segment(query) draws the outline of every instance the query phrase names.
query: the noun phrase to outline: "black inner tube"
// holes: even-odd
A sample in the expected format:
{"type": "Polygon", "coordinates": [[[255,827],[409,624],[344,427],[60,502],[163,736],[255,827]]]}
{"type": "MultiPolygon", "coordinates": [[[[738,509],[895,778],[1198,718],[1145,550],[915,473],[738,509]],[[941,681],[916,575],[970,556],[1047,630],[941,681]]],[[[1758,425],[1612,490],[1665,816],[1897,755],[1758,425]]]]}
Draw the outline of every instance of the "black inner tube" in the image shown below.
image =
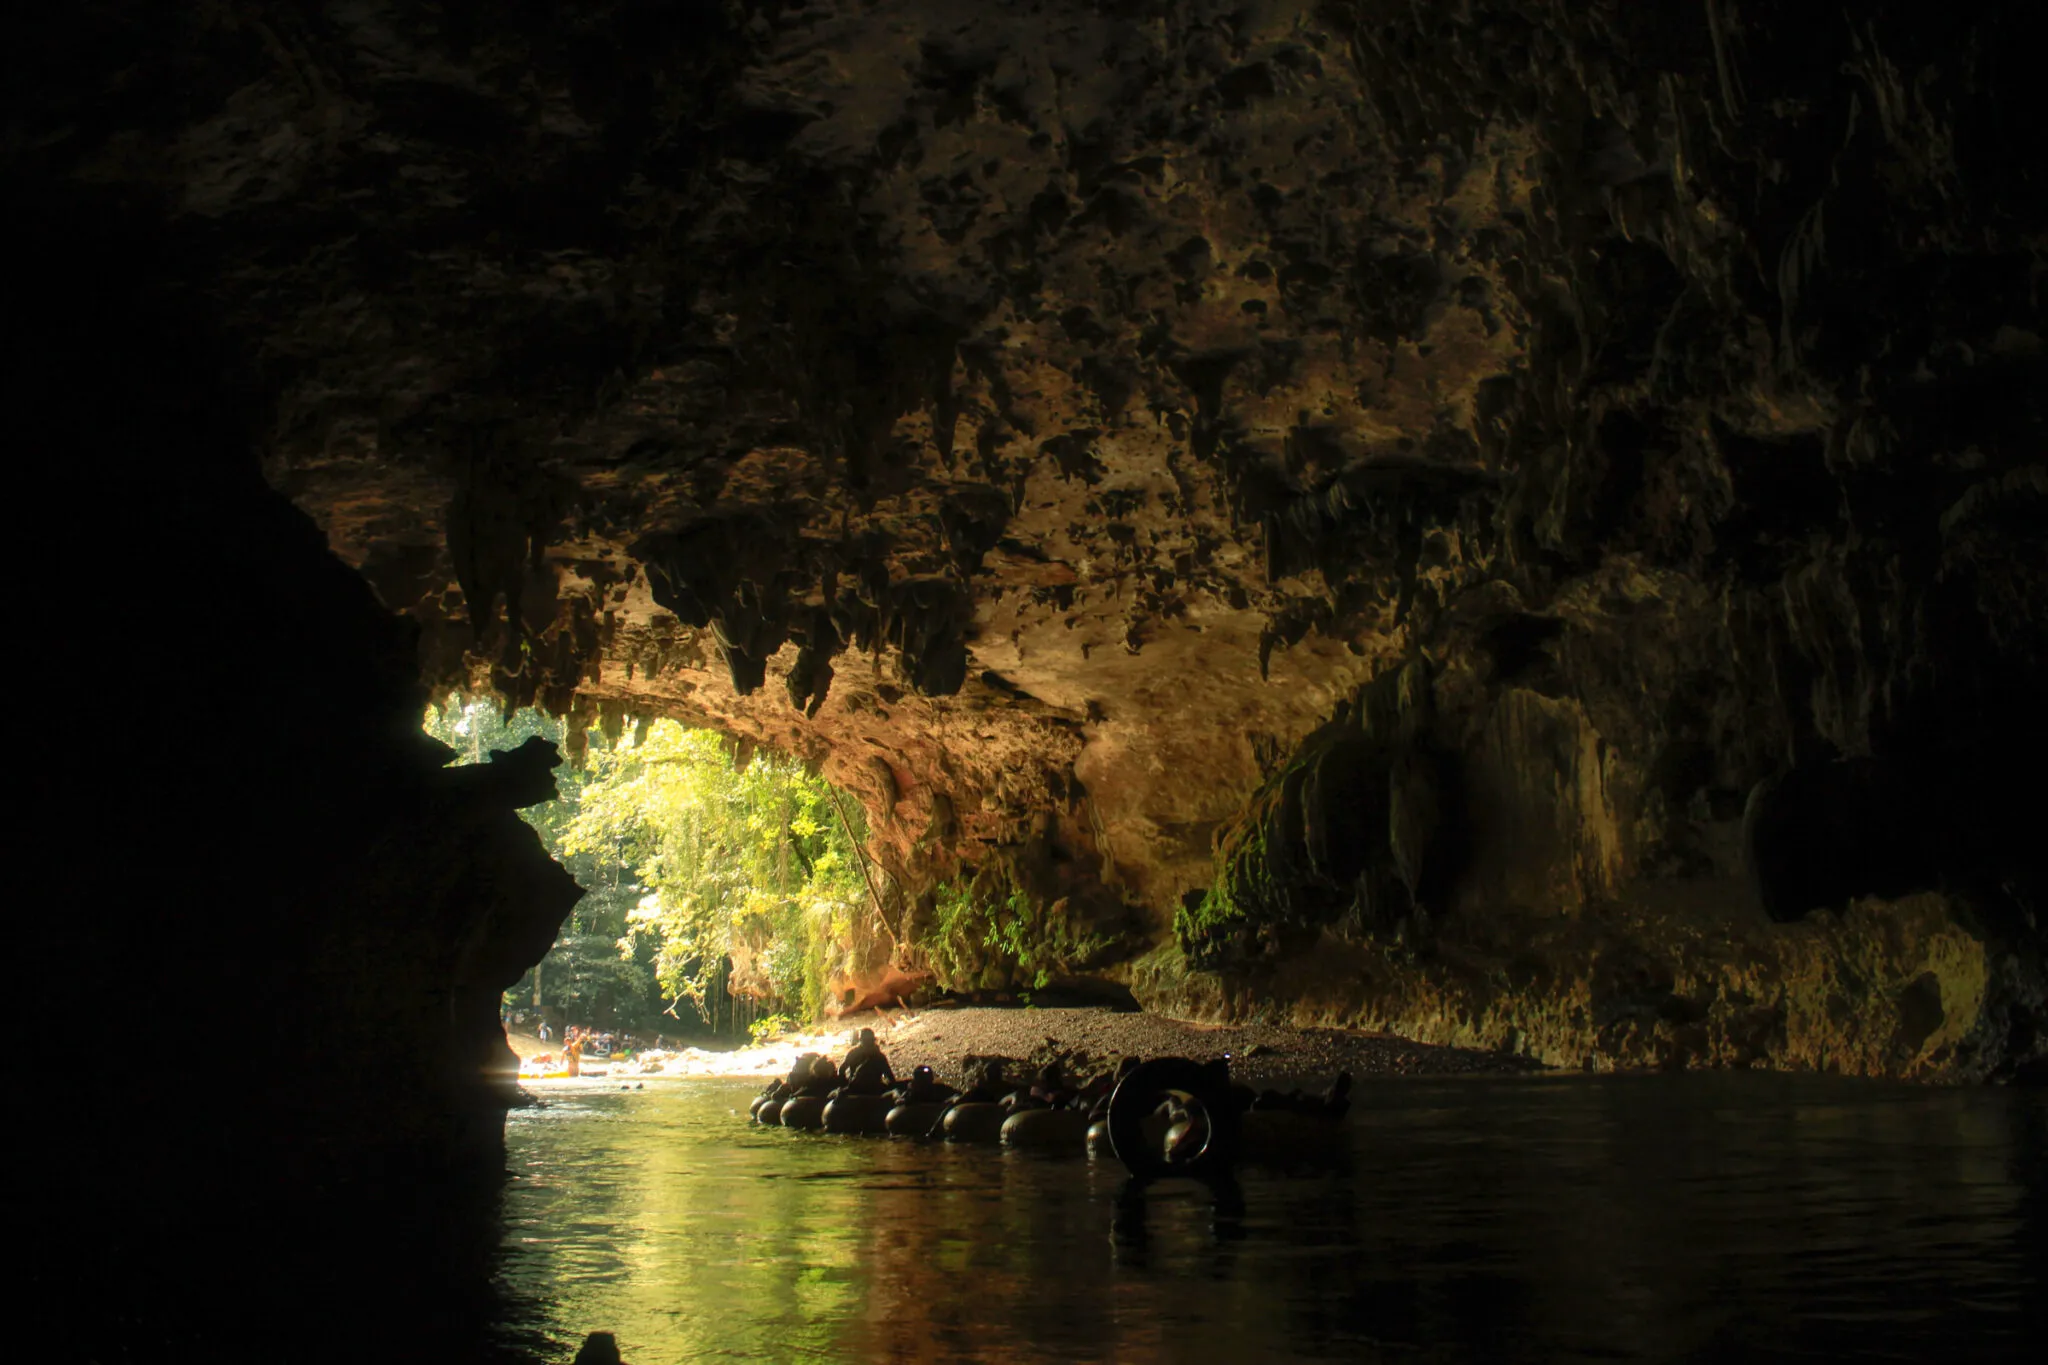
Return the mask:
{"type": "Polygon", "coordinates": [[[1112,1150],[1135,1178],[1146,1181],[1175,1176],[1207,1180],[1226,1176],[1237,1157],[1239,1145],[1239,1117],[1225,1072],[1184,1058],[1157,1058],[1138,1064],[1119,1082],[1111,1098],[1107,1119],[1112,1150]],[[1209,1126],[1209,1139],[1197,1156],[1181,1162],[1169,1162],[1157,1145],[1146,1142],[1143,1122],[1169,1094],[1182,1094],[1202,1106],[1209,1126]]]}

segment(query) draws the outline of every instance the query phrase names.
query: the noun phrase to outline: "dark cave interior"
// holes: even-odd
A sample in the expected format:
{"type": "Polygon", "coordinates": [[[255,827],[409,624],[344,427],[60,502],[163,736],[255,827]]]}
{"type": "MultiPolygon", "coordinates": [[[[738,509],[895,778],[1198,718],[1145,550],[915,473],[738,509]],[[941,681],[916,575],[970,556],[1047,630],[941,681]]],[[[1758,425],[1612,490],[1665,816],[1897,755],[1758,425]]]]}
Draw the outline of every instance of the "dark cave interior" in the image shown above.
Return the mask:
{"type": "Polygon", "coordinates": [[[1314,1017],[1591,1067],[1773,1066],[1944,1081],[2039,1080],[2048,1059],[2039,776],[2048,757],[2048,508],[2041,306],[2048,185],[2030,129],[2048,124],[2015,5],[1714,4],[1666,17],[1623,3],[1048,4],[1071,123],[1050,122],[1014,16],[902,4],[328,5],[74,6],[9,21],[7,389],[28,618],[17,634],[30,785],[23,1027],[97,1058],[132,1057],[139,1028],[242,1040],[243,1078],[188,1109],[189,1069],[155,1057],[54,1086],[44,1133],[76,1184],[28,1179],[37,1297],[63,1359],[253,1358],[282,1323],[333,1322],[333,1354],[461,1352],[490,1313],[486,1264],[515,1064],[498,1031],[498,995],[543,954],[579,891],[513,813],[546,792],[534,762],[452,770],[418,727],[429,688],[456,684],[608,727],[666,715],[809,759],[862,800],[909,925],[947,880],[993,875],[1098,945],[1061,968],[1179,1018],[1314,1017]],[[861,103],[860,63],[907,76],[897,104],[861,103]],[[220,735],[250,710],[311,719],[230,745],[220,735]],[[278,1293],[220,1304],[218,1285],[261,1268],[278,1293]]]}

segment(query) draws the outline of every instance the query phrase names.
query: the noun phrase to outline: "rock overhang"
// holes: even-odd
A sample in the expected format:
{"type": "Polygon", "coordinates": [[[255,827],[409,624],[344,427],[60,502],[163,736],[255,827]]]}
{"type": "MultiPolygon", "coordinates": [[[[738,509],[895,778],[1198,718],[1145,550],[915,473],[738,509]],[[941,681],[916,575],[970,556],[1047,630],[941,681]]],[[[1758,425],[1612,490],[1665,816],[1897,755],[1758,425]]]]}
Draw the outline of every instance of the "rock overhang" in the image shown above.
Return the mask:
{"type": "Polygon", "coordinates": [[[1538,900],[1561,912],[1739,872],[1738,810],[1757,779],[1787,765],[1978,746],[2025,719],[2046,598],[2023,524],[2039,503],[2039,324],[2024,286],[2040,214],[1969,128],[2026,96],[2006,89],[1973,106],[1962,84],[2011,35],[1906,6],[1864,34],[1804,10],[1710,26],[1594,4],[1572,15],[1485,4],[1446,18],[1399,5],[987,10],[905,1],[657,21],[636,5],[506,27],[482,41],[358,11],[289,37],[282,67],[196,28],[178,39],[218,76],[219,107],[130,137],[178,149],[167,171],[202,279],[276,400],[266,466],[394,608],[419,621],[427,677],[588,718],[669,714],[815,760],[867,803],[880,850],[912,885],[1024,843],[1048,815],[1062,851],[1157,934],[1220,873],[1211,848],[1359,690],[1413,665],[1426,675],[1441,745],[1467,768],[1480,849],[1459,894],[1465,915],[1538,900]],[[1770,59],[1778,44],[1841,57],[1793,69],[1770,59]]]}

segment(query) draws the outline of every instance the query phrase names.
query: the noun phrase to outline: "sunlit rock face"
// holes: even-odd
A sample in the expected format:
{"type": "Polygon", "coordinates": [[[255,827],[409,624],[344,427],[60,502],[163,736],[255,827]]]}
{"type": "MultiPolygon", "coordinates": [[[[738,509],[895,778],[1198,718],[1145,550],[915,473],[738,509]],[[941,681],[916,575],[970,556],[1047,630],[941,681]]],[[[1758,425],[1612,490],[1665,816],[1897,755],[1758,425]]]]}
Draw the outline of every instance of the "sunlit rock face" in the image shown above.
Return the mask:
{"type": "Polygon", "coordinates": [[[394,6],[331,6],[260,34],[223,20],[158,20],[195,93],[152,123],[72,134],[78,173],[161,190],[205,292],[259,365],[268,472],[421,635],[427,677],[605,722],[666,715],[809,758],[866,804],[915,976],[941,882],[1022,890],[1071,975],[1125,981],[1149,1004],[1212,1016],[1263,1010],[1528,1051],[1561,1064],[1764,1064],[1938,1077],[1998,1074],[2038,1058],[2040,868],[2002,790],[2036,770],[2048,619],[2038,262],[2045,212],[2023,129],[2047,122],[2006,8],[1900,4],[1866,19],[1824,5],[1047,3],[849,2],[802,6],[613,4],[421,20],[394,6]]]}

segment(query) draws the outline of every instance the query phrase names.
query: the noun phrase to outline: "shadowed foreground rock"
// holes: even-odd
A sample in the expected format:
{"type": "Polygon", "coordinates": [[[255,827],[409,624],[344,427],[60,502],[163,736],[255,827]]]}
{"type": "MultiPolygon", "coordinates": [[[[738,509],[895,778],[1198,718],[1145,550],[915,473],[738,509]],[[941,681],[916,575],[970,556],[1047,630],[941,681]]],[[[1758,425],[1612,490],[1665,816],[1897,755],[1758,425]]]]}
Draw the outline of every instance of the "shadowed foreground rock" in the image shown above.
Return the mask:
{"type": "Polygon", "coordinates": [[[523,751],[482,768],[446,770],[449,752],[421,734],[414,630],[325,548],[316,526],[261,482],[231,376],[204,317],[168,286],[162,248],[107,202],[45,187],[19,222],[40,224],[35,257],[48,273],[7,300],[16,348],[6,407],[25,458],[35,459],[29,563],[75,565],[66,594],[39,594],[27,638],[68,638],[87,603],[124,604],[118,644],[102,639],[102,660],[127,680],[98,700],[47,698],[50,723],[26,728],[21,769],[34,783],[15,891],[30,916],[14,1026],[40,1093],[24,1097],[23,1138],[41,1154],[16,1199],[37,1249],[21,1274],[29,1359],[102,1360],[481,1358],[507,1109],[518,1068],[498,1021],[499,997],[546,948],[580,891],[513,811],[553,794],[552,755],[523,751]]]}

